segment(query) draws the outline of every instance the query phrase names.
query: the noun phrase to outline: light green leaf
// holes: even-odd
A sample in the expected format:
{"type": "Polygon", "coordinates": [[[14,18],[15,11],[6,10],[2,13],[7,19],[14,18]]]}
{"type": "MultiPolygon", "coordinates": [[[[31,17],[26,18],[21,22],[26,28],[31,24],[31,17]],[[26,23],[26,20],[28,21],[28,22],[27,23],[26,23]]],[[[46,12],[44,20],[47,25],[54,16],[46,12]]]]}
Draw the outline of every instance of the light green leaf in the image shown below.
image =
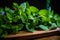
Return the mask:
{"type": "Polygon", "coordinates": [[[42,21],[45,21],[43,22],[47,21],[47,17],[43,16],[42,19],[42,21]]]}
{"type": "Polygon", "coordinates": [[[48,30],[48,27],[43,25],[39,25],[39,29],[40,28],[44,30],[48,30]]]}
{"type": "Polygon", "coordinates": [[[59,20],[59,18],[58,14],[55,14],[54,17],[55,20],[59,20]]]}
{"type": "Polygon", "coordinates": [[[57,27],[56,23],[52,23],[51,27],[48,29],[53,29],[57,27]]]}
{"type": "Polygon", "coordinates": [[[31,10],[28,8],[26,8],[26,12],[28,16],[31,15],[31,10]]]}
{"type": "Polygon", "coordinates": [[[34,18],[31,14],[29,17],[29,19],[35,20],[34,19],[34,18]]]}
{"type": "Polygon", "coordinates": [[[26,8],[26,3],[25,2],[21,4],[20,7],[23,12],[25,12],[26,8]]]}
{"type": "Polygon", "coordinates": [[[39,15],[42,16],[47,16],[48,15],[48,11],[45,9],[43,9],[39,11],[39,15]]]}
{"type": "Polygon", "coordinates": [[[39,11],[36,7],[32,6],[30,6],[30,7],[31,12],[35,13],[33,12],[38,12],[39,11]]]}

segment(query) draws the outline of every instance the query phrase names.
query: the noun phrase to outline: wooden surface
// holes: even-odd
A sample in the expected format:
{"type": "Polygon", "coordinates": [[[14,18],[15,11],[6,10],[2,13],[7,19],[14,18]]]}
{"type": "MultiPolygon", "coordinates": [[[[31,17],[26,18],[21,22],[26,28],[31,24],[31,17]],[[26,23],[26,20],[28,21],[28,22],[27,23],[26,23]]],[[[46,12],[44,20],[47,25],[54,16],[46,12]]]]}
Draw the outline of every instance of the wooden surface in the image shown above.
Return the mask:
{"type": "Polygon", "coordinates": [[[14,34],[12,34],[5,37],[5,39],[18,39],[22,40],[23,38],[23,40],[27,39],[25,40],[30,39],[41,38],[54,35],[58,34],[58,33],[60,30],[60,28],[58,28],[54,30],[42,31],[37,31],[37,30],[32,33],[24,31],[21,31],[17,34],[12,35],[14,34]]]}
{"type": "Polygon", "coordinates": [[[32,40],[60,40],[60,36],[50,36],[48,37],[41,38],[35,39],[32,40]]]}

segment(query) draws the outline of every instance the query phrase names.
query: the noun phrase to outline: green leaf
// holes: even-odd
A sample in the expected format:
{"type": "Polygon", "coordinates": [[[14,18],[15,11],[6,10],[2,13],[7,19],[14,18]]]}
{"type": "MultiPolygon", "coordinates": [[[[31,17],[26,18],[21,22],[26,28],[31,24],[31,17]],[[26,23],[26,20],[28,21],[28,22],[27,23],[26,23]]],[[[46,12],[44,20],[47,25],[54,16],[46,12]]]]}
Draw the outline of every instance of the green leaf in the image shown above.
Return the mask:
{"type": "Polygon", "coordinates": [[[26,12],[28,16],[31,15],[31,10],[28,8],[26,8],[26,12]]]}
{"type": "Polygon", "coordinates": [[[25,12],[26,8],[26,3],[25,2],[21,4],[20,7],[23,12],[25,12]]]}
{"type": "Polygon", "coordinates": [[[26,27],[27,31],[34,32],[34,27],[33,26],[29,26],[29,24],[26,24],[26,27]]]}
{"type": "Polygon", "coordinates": [[[29,8],[29,6],[30,6],[28,2],[26,2],[26,7],[29,8]]]}
{"type": "Polygon", "coordinates": [[[57,27],[56,23],[52,23],[51,27],[48,29],[53,29],[57,27]]]}
{"type": "Polygon", "coordinates": [[[4,31],[0,37],[4,38],[4,37],[8,35],[7,31],[4,31]]]}
{"type": "Polygon", "coordinates": [[[12,14],[13,13],[15,12],[11,9],[6,7],[5,6],[5,11],[12,14]]]}
{"type": "Polygon", "coordinates": [[[58,14],[55,14],[54,17],[55,20],[59,20],[60,16],[59,18],[58,14]]]}
{"type": "Polygon", "coordinates": [[[43,22],[48,21],[47,18],[48,17],[43,16],[42,19],[43,22]]]}
{"type": "Polygon", "coordinates": [[[4,26],[2,23],[1,28],[6,29],[10,29],[10,26],[8,24],[4,24],[4,26]]]}
{"type": "Polygon", "coordinates": [[[38,12],[39,11],[36,7],[32,6],[29,7],[31,11],[31,12],[35,13],[33,12],[38,12]]]}
{"type": "Polygon", "coordinates": [[[1,35],[3,31],[0,27],[0,33],[1,35]]]}
{"type": "Polygon", "coordinates": [[[60,22],[57,22],[57,27],[60,27],[60,22]]]}
{"type": "Polygon", "coordinates": [[[51,11],[50,9],[48,16],[49,18],[53,18],[54,16],[54,11],[53,10],[51,11]]]}
{"type": "Polygon", "coordinates": [[[43,9],[39,11],[39,15],[42,16],[47,16],[48,15],[48,11],[45,9],[43,9]]]}
{"type": "Polygon", "coordinates": [[[44,30],[48,30],[48,27],[43,25],[39,25],[39,29],[40,28],[44,30]]]}
{"type": "Polygon", "coordinates": [[[17,3],[13,3],[13,7],[15,8],[19,8],[18,4],[17,3]]]}
{"type": "Polygon", "coordinates": [[[27,17],[25,13],[24,13],[21,15],[21,19],[23,23],[25,23],[27,19],[27,17]]]}
{"type": "Polygon", "coordinates": [[[0,8],[0,15],[1,13],[2,11],[3,13],[3,8],[0,8]]]}
{"type": "Polygon", "coordinates": [[[29,19],[35,20],[34,19],[34,18],[31,14],[29,17],[29,19]]]}
{"type": "Polygon", "coordinates": [[[20,16],[19,15],[15,15],[17,16],[14,16],[13,21],[16,22],[19,20],[20,20],[20,16]]]}
{"type": "Polygon", "coordinates": [[[20,27],[17,29],[22,30],[24,25],[22,24],[17,25],[20,27]]]}
{"type": "Polygon", "coordinates": [[[8,13],[6,13],[6,17],[11,21],[12,21],[12,15],[11,15],[8,13]]]}
{"type": "Polygon", "coordinates": [[[18,25],[12,25],[11,29],[12,31],[12,33],[18,33],[18,27],[19,29],[18,25]]]}

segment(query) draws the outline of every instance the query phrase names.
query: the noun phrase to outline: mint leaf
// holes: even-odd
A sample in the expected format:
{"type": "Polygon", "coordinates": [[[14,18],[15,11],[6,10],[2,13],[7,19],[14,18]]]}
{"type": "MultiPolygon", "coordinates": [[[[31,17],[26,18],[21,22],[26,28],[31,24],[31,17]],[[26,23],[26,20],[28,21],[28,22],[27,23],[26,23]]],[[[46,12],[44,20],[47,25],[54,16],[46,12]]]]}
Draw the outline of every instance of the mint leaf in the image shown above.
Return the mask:
{"type": "Polygon", "coordinates": [[[56,23],[52,23],[51,27],[48,29],[53,29],[57,27],[56,23]]]}
{"type": "Polygon", "coordinates": [[[31,12],[35,13],[33,12],[38,12],[39,11],[36,7],[32,6],[30,6],[30,7],[31,12]]]}
{"type": "Polygon", "coordinates": [[[26,29],[31,32],[34,32],[34,27],[33,26],[29,26],[29,24],[26,24],[26,29]]]}
{"type": "Polygon", "coordinates": [[[20,7],[23,12],[25,12],[26,8],[26,3],[25,2],[21,4],[20,7]]]}
{"type": "Polygon", "coordinates": [[[39,25],[39,29],[40,28],[43,30],[48,30],[48,27],[43,25],[39,25]]]}

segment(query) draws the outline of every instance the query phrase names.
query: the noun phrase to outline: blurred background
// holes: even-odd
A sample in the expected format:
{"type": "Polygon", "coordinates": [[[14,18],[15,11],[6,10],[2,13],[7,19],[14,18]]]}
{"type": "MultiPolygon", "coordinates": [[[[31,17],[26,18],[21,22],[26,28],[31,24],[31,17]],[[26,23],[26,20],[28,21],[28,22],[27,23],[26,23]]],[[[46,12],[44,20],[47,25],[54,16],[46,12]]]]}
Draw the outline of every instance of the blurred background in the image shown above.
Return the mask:
{"type": "MultiPolygon", "coordinates": [[[[42,9],[46,8],[46,0],[0,0],[0,7],[4,7],[3,8],[7,6],[8,7],[12,8],[12,3],[14,2],[18,2],[16,3],[21,4],[22,2],[26,2],[26,1],[30,3],[30,5],[32,5],[40,9],[42,9]]],[[[51,3],[50,4],[52,8],[55,12],[56,13],[60,14],[59,13],[60,7],[60,1],[58,0],[51,0],[51,3]]]]}

